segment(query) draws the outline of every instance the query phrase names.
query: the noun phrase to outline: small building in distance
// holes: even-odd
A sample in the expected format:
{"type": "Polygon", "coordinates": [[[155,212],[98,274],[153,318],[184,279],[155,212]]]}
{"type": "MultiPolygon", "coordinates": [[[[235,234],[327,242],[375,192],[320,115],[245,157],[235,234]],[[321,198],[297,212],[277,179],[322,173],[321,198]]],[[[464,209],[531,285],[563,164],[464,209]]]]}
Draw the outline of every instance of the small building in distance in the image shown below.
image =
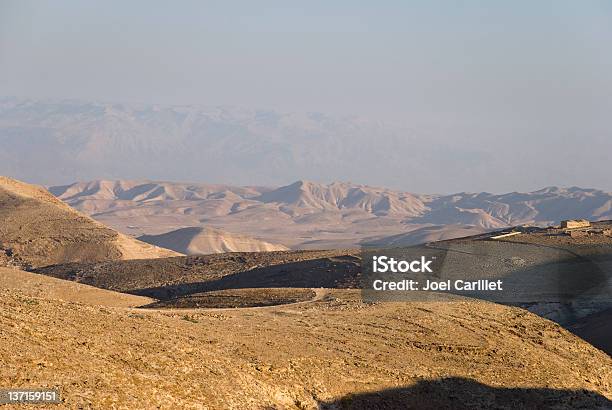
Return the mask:
{"type": "Polygon", "coordinates": [[[574,229],[587,228],[591,226],[590,222],[588,220],[582,219],[578,219],[580,220],[563,220],[561,223],[561,228],[566,229],[574,229]]]}

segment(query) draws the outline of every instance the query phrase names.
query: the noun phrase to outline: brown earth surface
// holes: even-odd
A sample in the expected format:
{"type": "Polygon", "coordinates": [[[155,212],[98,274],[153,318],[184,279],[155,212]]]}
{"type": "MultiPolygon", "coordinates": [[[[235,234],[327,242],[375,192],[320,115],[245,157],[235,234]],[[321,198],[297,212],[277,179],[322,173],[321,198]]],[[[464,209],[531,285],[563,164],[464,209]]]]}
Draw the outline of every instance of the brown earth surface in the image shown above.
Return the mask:
{"type": "Polygon", "coordinates": [[[39,297],[80,303],[94,305],[102,305],[116,307],[136,307],[152,303],[155,299],[123,293],[115,292],[71,281],[67,281],[39,274],[22,271],[17,269],[7,268],[0,268],[0,288],[13,291],[19,291],[24,295],[30,297],[39,297]]]}
{"type": "MultiPolygon", "coordinates": [[[[237,253],[150,259],[118,260],[141,256],[141,245],[59,204],[54,203],[40,189],[2,178],[0,210],[3,257],[6,264],[38,267],[35,273],[0,268],[0,387],[57,387],[62,393],[60,408],[250,408],[259,409],[406,408],[431,409],[482,408],[612,408],[612,358],[555,323],[520,308],[453,296],[446,302],[364,303],[358,290],[360,275],[360,254],[355,250],[237,253]]],[[[537,243],[467,239],[436,244],[427,250],[445,252],[448,266],[531,277],[552,264],[561,262],[568,277],[593,265],[601,268],[590,275],[595,284],[608,272],[606,245],[582,252],[537,242],[546,240],[519,234],[537,243]],[[585,264],[586,255],[597,256],[591,264],[585,264]]],[[[607,337],[607,316],[588,315],[581,331],[607,337]]]]}
{"type": "Polygon", "coordinates": [[[588,316],[569,327],[570,330],[575,334],[588,341],[596,347],[612,355],[612,309],[608,309],[588,316]]]}
{"type": "Polygon", "coordinates": [[[331,250],[329,251],[291,251],[230,253],[155,259],[89,263],[78,263],[59,265],[36,269],[39,273],[116,291],[135,293],[161,299],[213,290],[258,287],[301,287],[358,288],[356,280],[360,263],[357,250],[331,250]]]}
{"type": "Polygon", "coordinates": [[[0,264],[5,266],[10,265],[27,268],[68,262],[114,260],[141,258],[151,258],[175,256],[180,254],[172,251],[156,247],[136,240],[113,230],[74,210],[41,187],[27,184],[5,177],[0,177],[0,264]]]}
{"type": "Polygon", "coordinates": [[[329,290],[323,300],[276,307],[236,309],[150,310],[108,306],[112,299],[98,306],[47,297],[35,297],[16,289],[1,289],[0,294],[0,377],[3,387],[55,387],[61,390],[63,403],[57,408],[251,408],[255,409],[374,408],[481,408],[493,405],[522,408],[609,408],[612,402],[612,359],[553,323],[520,309],[474,300],[460,300],[448,303],[397,303],[363,304],[357,291],[329,290]]]}
{"type": "Polygon", "coordinates": [[[543,228],[524,228],[525,233],[500,239],[504,241],[515,242],[530,243],[572,249],[582,249],[586,247],[597,249],[599,245],[612,245],[612,237],[602,232],[612,228],[612,220],[606,220],[604,221],[597,221],[591,222],[591,227],[575,230],[585,232],[585,236],[571,236],[566,233],[566,229],[562,229],[557,227],[543,228]]]}
{"type": "MultiPolygon", "coordinates": [[[[612,333],[609,321],[601,320],[599,313],[611,309],[611,247],[595,236],[598,241],[589,245],[581,238],[581,243],[573,243],[568,236],[549,236],[539,229],[528,231],[509,240],[490,240],[486,235],[440,242],[412,248],[413,254],[436,255],[441,262],[440,273],[448,277],[457,277],[468,280],[480,278],[503,279],[513,292],[493,301],[523,308],[560,324],[609,354],[612,350],[609,343],[612,333]]],[[[229,305],[242,306],[284,304],[292,302],[274,297],[267,289],[316,288],[357,289],[361,287],[361,256],[359,250],[337,250],[333,251],[299,251],[256,253],[234,253],[199,256],[52,266],[36,270],[41,273],[116,291],[127,292],[160,300],[157,307],[197,307],[198,303],[211,307],[227,307],[222,297],[209,293],[223,291],[234,292],[234,298],[229,305]],[[246,287],[259,290],[245,291],[246,287]]]]}

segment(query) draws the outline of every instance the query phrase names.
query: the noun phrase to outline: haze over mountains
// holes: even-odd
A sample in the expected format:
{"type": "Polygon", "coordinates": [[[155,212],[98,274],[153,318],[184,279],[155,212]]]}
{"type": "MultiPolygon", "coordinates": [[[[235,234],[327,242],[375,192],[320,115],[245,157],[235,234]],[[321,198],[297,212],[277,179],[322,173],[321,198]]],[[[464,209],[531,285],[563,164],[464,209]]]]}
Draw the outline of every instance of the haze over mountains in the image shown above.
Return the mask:
{"type": "Polygon", "coordinates": [[[437,192],[448,193],[463,190],[500,192],[554,185],[593,186],[610,190],[608,153],[610,139],[605,133],[594,138],[588,126],[584,133],[591,136],[588,144],[584,144],[579,130],[570,139],[561,135],[533,138],[533,131],[525,124],[499,125],[493,129],[470,132],[450,124],[439,124],[438,128],[426,128],[415,125],[397,126],[370,119],[351,117],[334,117],[319,113],[284,113],[266,110],[225,107],[174,106],[66,101],[48,101],[0,97],[0,173],[33,183],[53,185],[98,179],[142,179],[188,181],[210,181],[235,185],[282,186],[301,179],[323,182],[350,181],[417,192],[437,192]],[[558,138],[565,138],[562,148],[557,147],[558,138]]]}
{"type": "Polygon", "coordinates": [[[352,247],[367,243],[406,245],[475,234],[504,227],[527,224],[550,225],[569,218],[585,218],[593,220],[612,219],[612,193],[592,189],[551,187],[528,193],[511,193],[498,195],[487,193],[460,193],[448,195],[415,194],[349,183],[320,184],[307,181],[299,181],[289,185],[275,188],[146,181],[91,181],[49,188],[52,193],[72,206],[117,229],[135,236],[161,234],[181,228],[196,227],[214,228],[293,248],[333,248],[352,247]]]}
{"type": "Polygon", "coordinates": [[[93,103],[73,101],[36,101],[6,98],[0,100],[0,143],[4,148],[0,154],[0,173],[28,181],[47,184],[101,178],[113,179],[130,178],[200,180],[204,174],[207,180],[238,184],[264,184],[277,185],[301,178],[326,179],[331,175],[365,181],[373,170],[357,160],[373,157],[386,158],[386,165],[404,160],[396,152],[417,146],[418,142],[404,130],[361,119],[338,119],[319,114],[284,114],[271,111],[221,107],[175,106],[93,103]],[[28,168],[21,166],[23,162],[31,164],[28,168]]]}
{"type": "Polygon", "coordinates": [[[454,237],[519,224],[551,224],[567,218],[611,219],[610,192],[591,189],[553,187],[526,193],[462,193],[446,195],[417,194],[409,192],[445,192],[482,184],[485,179],[500,174],[493,185],[496,191],[504,186],[503,175],[530,174],[530,184],[548,180],[546,175],[554,175],[553,180],[567,183],[585,169],[595,176],[586,180],[598,183],[609,164],[601,158],[606,146],[567,147],[563,154],[550,155],[513,135],[501,151],[498,142],[504,138],[466,142],[466,138],[438,138],[433,134],[357,118],[336,118],[316,113],[292,114],[227,107],[170,106],[63,101],[39,101],[10,98],[0,98],[0,173],[34,182],[52,184],[89,180],[94,182],[52,188],[52,192],[72,206],[131,236],[158,235],[185,228],[207,228],[198,232],[185,230],[173,234],[175,249],[205,251],[296,248],[354,247],[366,243],[393,243],[399,245],[454,237]],[[304,178],[314,180],[351,180],[371,184],[295,182],[304,178]],[[180,181],[215,181],[226,185],[154,182],[169,178],[180,181]],[[385,180],[383,186],[410,187],[408,192],[372,187],[385,180]],[[530,164],[547,169],[547,173],[534,172],[530,164]],[[591,155],[576,169],[580,155],[591,155]]]}
{"type": "Polygon", "coordinates": [[[0,402],[17,409],[356,410],[612,410],[612,1],[486,2],[228,2],[59,1],[0,0],[0,402]]]}

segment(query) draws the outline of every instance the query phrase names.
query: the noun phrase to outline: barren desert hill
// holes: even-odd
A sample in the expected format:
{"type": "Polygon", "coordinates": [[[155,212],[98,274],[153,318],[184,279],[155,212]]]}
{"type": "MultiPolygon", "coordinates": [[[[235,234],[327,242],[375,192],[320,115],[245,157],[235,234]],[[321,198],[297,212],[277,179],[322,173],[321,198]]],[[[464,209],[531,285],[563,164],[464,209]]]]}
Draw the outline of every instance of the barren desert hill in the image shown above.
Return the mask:
{"type": "Polygon", "coordinates": [[[371,246],[386,247],[411,246],[421,244],[471,236],[481,234],[489,230],[479,226],[455,224],[450,225],[436,225],[428,226],[411,231],[407,233],[383,237],[378,239],[371,240],[363,243],[364,246],[373,247],[371,246]]]}
{"type": "Polygon", "coordinates": [[[297,288],[357,288],[356,276],[359,266],[358,250],[330,250],[326,251],[285,251],[224,253],[166,258],[159,258],[154,260],[138,259],[134,260],[60,264],[36,269],[35,272],[61,279],[71,280],[105,289],[149,296],[159,299],[165,299],[204,291],[243,288],[297,288]]]}
{"type": "Polygon", "coordinates": [[[323,184],[300,180],[292,184],[269,191],[253,199],[265,203],[277,203],[297,211],[303,209],[302,214],[310,210],[341,210],[346,209],[361,210],[374,215],[391,215],[411,217],[423,214],[426,208],[421,198],[412,194],[392,191],[392,190],[348,183],[336,182],[329,184],[323,184]]]}
{"type": "Polygon", "coordinates": [[[111,291],[71,281],[68,281],[13,268],[0,268],[0,289],[12,291],[17,291],[27,297],[38,298],[43,298],[95,306],[118,307],[134,307],[146,305],[152,303],[154,299],[129,294],[111,291]]]}
{"type": "MultiPolygon", "coordinates": [[[[612,238],[604,234],[610,227],[610,222],[597,222],[592,225],[593,233],[586,236],[572,237],[559,228],[522,228],[518,234],[504,239],[492,239],[496,235],[469,231],[469,237],[428,243],[424,245],[411,245],[401,236],[388,246],[412,246],[407,250],[415,255],[430,255],[441,261],[435,275],[449,279],[476,280],[483,278],[504,281],[505,292],[498,295],[498,302],[527,309],[584,335],[590,342],[610,353],[605,334],[609,328],[601,325],[600,315],[612,308],[612,283],[611,272],[612,238]]],[[[273,304],[273,298],[290,298],[291,291],[279,296],[267,289],[362,289],[362,260],[365,250],[349,250],[230,253],[144,260],[65,264],[36,269],[39,273],[117,291],[127,292],[162,300],[157,306],[172,307],[213,306],[215,302],[226,298],[237,306],[273,304]],[[261,297],[252,297],[250,289],[260,289],[261,297]]],[[[374,247],[387,246],[385,241],[382,245],[373,243],[374,247]]],[[[490,296],[477,294],[472,296],[486,298],[490,296]]]]}
{"type": "Polygon", "coordinates": [[[397,192],[388,189],[348,183],[336,182],[329,184],[323,184],[301,180],[289,185],[277,188],[248,186],[242,187],[214,184],[153,181],[94,180],[89,182],[80,182],[63,186],[54,186],[49,189],[54,195],[76,207],[92,207],[88,202],[107,200],[141,202],[164,201],[192,201],[213,200],[244,201],[248,204],[271,204],[294,210],[298,214],[304,214],[316,211],[338,211],[344,209],[360,210],[377,215],[392,215],[415,216],[420,215],[424,210],[422,199],[418,196],[409,193],[397,192]]]}
{"type": "Polygon", "coordinates": [[[156,235],[187,226],[217,228],[236,234],[247,235],[294,249],[319,249],[357,247],[364,243],[404,234],[408,242],[423,236],[421,229],[430,229],[428,239],[433,240],[448,239],[453,232],[462,233],[457,229],[490,231],[506,227],[526,224],[546,226],[564,219],[579,218],[599,220],[612,218],[612,193],[591,189],[550,187],[542,190],[525,193],[492,194],[488,193],[460,193],[447,195],[415,194],[351,183],[322,184],[309,181],[299,181],[286,186],[271,188],[147,181],[93,181],[49,188],[54,195],[109,226],[132,236],[156,235]]]}
{"type": "Polygon", "coordinates": [[[34,295],[14,287],[0,290],[0,361],[0,380],[12,387],[59,387],[63,401],[57,408],[110,408],[121,405],[136,408],[201,408],[203,402],[210,408],[240,409],[245,408],[321,409],[348,408],[482,408],[494,403],[522,408],[609,408],[612,398],[612,359],[553,323],[522,310],[474,300],[451,303],[397,303],[363,304],[356,291],[330,290],[324,299],[306,303],[263,308],[178,310],[142,309],[85,304],[80,301],[59,300],[53,293],[34,295]]]}
{"type": "Polygon", "coordinates": [[[374,408],[482,408],[493,402],[515,407],[610,408],[612,397],[612,358],[554,323],[521,309],[460,297],[450,302],[364,303],[357,288],[360,259],[354,250],[227,253],[198,256],[62,264],[36,269],[56,279],[14,270],[0,270],[0,358],[0,379],[7,385],[18,387],[59,387],[63,401],[59,408],[110,408],[126,404],[135,408],[173,407],[200,408],[203,402],[211,408],[293,408],[297,409],[374,408]],[[208,301],[273,296],[286,305],[221,309],[225,305],[179,309],[181,296],[208,301]],[[83,284],[154,297],[163,301],[140,308],[128,307],[150,299],[132,295],[120,300],[117,293],[88,287],[83,284]]]}
{"type": "Polygon", "coordinates": [[[218,229],[199,227],[188,227],[179,229],[159,235],[145,235],[138,237],[138,240],[164,248],[173,250],[183,254],[191,255],[230,252],[255,252],[288,250],[288,248],[282,245],[274,244],[243,235],[229,233],[218,229]]]}
{"type": "Polygon", "coordinates": [[[47,190],[42,187],[25,183],[5,176],[0,176],[0,186],[5,195],[11,194],[30,199],[38,200],[44,202],[50,203],[65,210],[70,210],[71,208],[62,201],[58,200],[54,195],[50,194],[47,190]]]}
{"type": "Polygon", "coordinates": [[[109,200],[120,200],[141,202],[165,200],[202,200],[213,196],[218,197],[223,193],[227,194],[232,193],[242,198],[249,198],[259,196],[270,188],[258,187],[238,187],[220,184],[210,184],[179,182],[135,180],[94,180],[86,182],[81,182],[60,186],[54,186],[50,188],[51,193],[67,202],[108,199],[109,200]]]}
{"type": "Polygon", "coordinates": [[[140,258],[150,258],[176,256],[178,253],[143,243],[111,229],[71,208],[51,195],[43,188],[21,182],[5,177],[0,177],[0,253],[0,263],[25,267],[35,267],[67,262],[113,260],[140,258]]]}

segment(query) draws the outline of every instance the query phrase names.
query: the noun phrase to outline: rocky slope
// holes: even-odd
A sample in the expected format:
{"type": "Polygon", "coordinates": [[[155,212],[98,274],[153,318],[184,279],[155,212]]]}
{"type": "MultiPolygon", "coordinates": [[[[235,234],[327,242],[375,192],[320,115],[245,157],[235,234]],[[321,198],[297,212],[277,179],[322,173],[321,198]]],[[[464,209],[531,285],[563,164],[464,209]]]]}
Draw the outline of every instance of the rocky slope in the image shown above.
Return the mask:
{"type": "Polygon", "coordinates": [[[612,360],[606,355],[556,325],[520,309],[476,301],[458,301],[454,303],[362,304],[355,292],[332,290],[323,300],[286,306],[221,310],[150,310],[86,304],[68,298],[62,301],[49,294],[33,296],[18,289],[0,289],[0,362],[0,378],[7,387],[58,387],[63,401],[57,408],[203,408],[267,408],[305,409],[330,408],[484,408],[493,404],[526,408],[609,408],[612,397],[612,360]]]}
{"type": "Polygon", "coordinates": [[[420,244],[476,235],[487,232],[487,229],[480,226],[453,224],[447,225],[436,225],[423,227],[409,232],[396,235],[387,236],[377,239],[363,242],[364,246],[373,247],[387,247],[410,246],[420,244]]]}
{"type": "Polygon", "coordinates": [[[5,177],[0,177],[0,252],[0,264],[27,267],[35,267],[68,262],[113,260],[164,257],[179,255],[178,253],[141,242],[113,230],[71,208],[41,187],[27,184],[5,177]]]}

